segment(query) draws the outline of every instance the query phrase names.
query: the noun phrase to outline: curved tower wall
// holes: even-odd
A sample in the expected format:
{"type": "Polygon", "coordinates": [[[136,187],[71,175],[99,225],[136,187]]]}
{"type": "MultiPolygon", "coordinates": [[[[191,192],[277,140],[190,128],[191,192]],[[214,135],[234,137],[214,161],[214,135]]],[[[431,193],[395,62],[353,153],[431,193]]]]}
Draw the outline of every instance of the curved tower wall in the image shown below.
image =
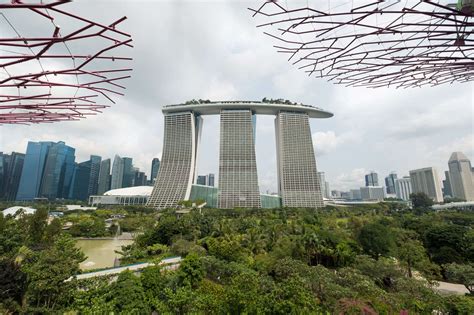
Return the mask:
{"type": "Polygon", "coordinates": [[[275,127],[278,171],[279,193],[282,198],[282,205],[288,207],[324,207],[323,199],[317,171],[316,162],[308,116],[306,113],[291,112],[280,111],[275,120],[275,127]]]}
{"type": "Polygon", "coordinates": [[[163,153],[160,167],[156,181],[151,195],[148,200],[147,205],[160,209],[176,206],[177,203],[182,200],[188,200],[191,192],[191,187],[194,180],[197,153],[197,149],[201,133],[202,118],[196,115],[192,112],[181,112],[177,113],[170,113],[164,115],[165,124],[164,129],[164,138],[163,153]]]}
{"type": "Polygon", "coordinates": [[[233,208],[238,207],[253,208],[251,207],[260,208],[261,204],[258,183],[255,148],[255,117],[251,110],[222,110],[220,114],[220,146],[219,169],[219,193],[218,206],[221,208],[233,208]]]}

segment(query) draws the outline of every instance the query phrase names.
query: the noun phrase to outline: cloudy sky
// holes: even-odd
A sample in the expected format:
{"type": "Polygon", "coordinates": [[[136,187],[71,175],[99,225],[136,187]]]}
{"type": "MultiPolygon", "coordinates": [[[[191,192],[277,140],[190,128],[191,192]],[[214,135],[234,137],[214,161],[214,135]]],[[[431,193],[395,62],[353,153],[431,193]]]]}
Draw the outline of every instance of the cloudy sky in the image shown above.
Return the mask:
{"type": "MultiPolygon", "coordinates": [[[[117,103],[100,115],[78,122],[25,126],[0,126],[0,151],[15,151],[24,152],[28,141],[61,140],[76,148],[76,161],[85,161],[90,154],[98,154],[105,158],[119,155],[132,157],[135,165],[149,174],[152,157],[161,157],[163,130],[162,105],[179,103],[195,98],[218,100],[260,100],[264,97],[289,99],[296,102],[316,105],[334,113],[334,118],[323,120],[311,120],[311,126],[319,171],[324,171],[332,189],[350,189],[363,185],[363,175],[370,170],[376,170],[383,179],[391,170],[406,176],[411,169],[435,165],[440,172],[446,169],[451,151],[463,151],[472,161],[474,157],[474,133],[473,84],[457,84],[405,90],[352,88],[333,85],[323,80],[307,76],[287,62],[285,56],[277,54],[271,45],[275,43],[255,27],[256,23],[246,7],[255,6],[255,1],[184,1],[180,0],[158,1],[80,1],[62,7],[108,24],[124,14],[129,18],[122,26],[133,35],[135,49],[128,51],[133,57],[133,77],[126,82],[127,90],[125,97],[117,99],[117,103]]],[[[259,116],[257,120],[257,159],[261,191],[276,191],[276,162],[273,117],[259,116]]],[[[205,120],[197,173],[218,173],[218,117],[207,116],[205,120]]]]}

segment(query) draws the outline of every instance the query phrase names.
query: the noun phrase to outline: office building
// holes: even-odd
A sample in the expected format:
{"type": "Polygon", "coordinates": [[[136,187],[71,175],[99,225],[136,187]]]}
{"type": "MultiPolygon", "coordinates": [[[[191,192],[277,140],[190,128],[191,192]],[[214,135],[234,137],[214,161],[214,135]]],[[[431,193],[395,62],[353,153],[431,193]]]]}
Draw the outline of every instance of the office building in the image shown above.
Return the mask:
{"type": "Polygon", "coordinates": [[[123,162],[123,171],[122,188],[130,187],[134,186],[133,182],[135,177],[135,170],[134,170],[132,158],[127,157],[123,157],[125,158],[122,158],[123,162]]]}
{"type": "Polygon", "coordinates": [[[123,179],[124,173],[124,162],[122,158],[118,155],[115,155],[112,167],[111,181],[111,185],[110,185],[112,190],[122,188],[123,179]]]}
{"type": "MultiPolygon", "coordinates": [[[[254,102],[250,101],[204,102],[194,101],[183,104],[169,105],[163,107],[165,122],[163,157],[153,191],[148,201],[148,205],[159,209],[176,206],[178,201],[189,199],[192,183],[197,181],[195,167],[199,144],[203,115],[220,115],[221,127],[220,131],[219,192],[218,205],[225,208],[238,207],[260,207],[262,200],[259,193],[255,152],[255,134],[256,114],[273,115],[277,117],[275,121],[277,144],[277,156],[279,180],[279,189],[284,207],[319,207],[323,205],[322,201],[321,184],[318,179],[314,152],[309,125],[309,118],[330,118],[332,114],[312,106],[286,102],[254,102]]],[[[209,176],[207,185],[214,185],[213,181],[209,176]]]]}
{"type": "Polygon", "coordinates": [[[155,183],[160,166],[160,160],[157,158],[153,158],[151,166],[150,181],[152,185],[155,183]]]}
{"type": "Polygon", "coordinates": [[[208,181],[207,185],[211,187],[214,187],[215,185],[215,175],[213,173],[209,173],[208,176],[208,181]]]}
{"type": "Polygon", "coordinates": [[[3,199],[10,201],[16,200],[18,189],[23,167],[25,156],[23,153],[12,152],[8,159],[5,176],[5,186],[4,195],[3,199]]]}
{"type": "Polygon", "coordinates": [[[0,200],[4,198],[5,194],[7,178],[7,173],[8,161],[10,158],[10,156],[1,152],[0,153],[0,200]]]}
{"type": "Polygon", "coordinates": [[[365,185],[366,187],[371,186],[378,186],[378,174],[375,172],[373,171],[366,175],[365,176],[365,185]]]}
{"type": "Polygon", "coordinates": [[[309,122],[309,115],[305,113],[279,111],[275,120],[278,173],[279,183],[279,193],[282,199],[282,205],[289,207],[310,207],[315,208],[324,206],[320,182],[317,175],[316,161],[309,122]]]}
{"type": "Polygon", "coordinates": [[[326,189],[327,191],[326,183],[327,183],[325,179],[325,173],[323,172],[317,172],[318,180],[320,184],[320,188],[321,192],[323,198],[327,198],[326,195],[326,189]]]}
{"type": "Polygon", "coordinates": [[[63,198],[67,199],[69,196],[75,165],[75,149],[66,145],[63,141],[54,144],[49,148],[44,168],[39,197],[51,199],[63,198]]]}
{"type": "Polygon", "coordinates": [[[403,200],[407,201],[410,200],[410,194],[412,193],[412,189],[411,180],[409,176],[405,176],[405,177],[398,179],[395,180],[395,190],[397,198],[403,200]]]}
{"type": "Polygon", "coordinates": [[[453,196],[450,180],[450,176],[449,171],[445,171],[445,180],[442,181],[443,186],[442,189],[443,196],[444,198],[453,196]]]}
{"type": "Polygon", "coordinates": [[[331,194],[330,185],[328,181],[326,181],[325,184],[325,191],[323,193],[325,198],[329,199],[331,198],[331,194]]]}
{"type": "Polygon", "coordinates": [[[388,194],[396,194],[395,183],[395,182],[397,178],[397,174],[395,172],[391,172],[386,178],[385,176],[385,182],[387,193],[388,194]]]}
{"type": "Polygon", "coordinates": [[[16,199],[19,201],[30,201],[39,196],[43,173],[46,159],[49,149],[53,144],[53,142],[28,142],[27,149],[25,157],[16,199]]]}
{"type": "Polygon", "coordinates": [[[409,172],[411,180],[412,188],[413,193],[424,193],[431,198],[436,202],[442,202],[443,200],[441,189],[440,182],[436,169],[432,167],[428,167],[415,170],[412,170],[409,172]]]}
{"type": "Polygon", "coordinates": [[[139,171],[139,170],[137,167],[136,170],[134,174],[135,175],[134,179],[133,186],[143,186],[147,185],[147,177],[144,172],[139,171]]]}
{"type": "Polygon", "coordinates": [[[89,186],[91,175],[91,170],[92,162],[93,161],[89,160],[84,162],[76,164],[72,182],[71,190],[69,195],[69,199],[76,200],[87,200],[90,195],[88,192],[89,190],[89,186]]]}
{"type": "Polygon", "coordinates": [[[233,208],[237,207],[254,208],[259,208],[261,204],[260,195],[258,184],[255,148],[255,139],[256,117],[249,108],[240,110],[222,110],[220,116],[220,144],[219,167],[219,191],[218,206],[221,208],[233,208]]]}
{"type": "Polygon", "coordinates": [[[208,178],[208,176],[206,175],[198,175],[197,177],[196,184],[199,185],[207,186],[208,178]]]}
{"type": "Polygon", "coordinates": [[[110,172],[111,162],[110,158],[105,160],[101,161],[99,174],[98,183],[98,190],[97,194],[99,195],[103,195],[106,191],[110,190],[110,185],[111,177],[110,172]]]}
{"type": "Polygon", "coordinates": [[[360,189],[351,189],[349,193],[350,198],[348,199],[353,200],[362,200],[361,191],[360,189]]]}
{"type": "Polygon", "coordinates": [[[361,199],[365,201],[383,201],[385,197],[385,188],[381,186],[367,186],[365,187],[361,187],[360,189],[361,199]]]}
{"type": "Polygon", "coordinates": [[[100,156],[92,155],[90,156],[91,170],[88,186],[88,195],[96,195],[98,192],[99,177],[101,161],[102,159],[100,156]]]}
{"type": "Polygon", "coordinates": [[[450,183],[452,191],[452,197],[461,199],[467,201],[474,201],[474,185],[473,180],[471,163],[469,159],[461,152],[453,152],[448,162],[450,183]]]}

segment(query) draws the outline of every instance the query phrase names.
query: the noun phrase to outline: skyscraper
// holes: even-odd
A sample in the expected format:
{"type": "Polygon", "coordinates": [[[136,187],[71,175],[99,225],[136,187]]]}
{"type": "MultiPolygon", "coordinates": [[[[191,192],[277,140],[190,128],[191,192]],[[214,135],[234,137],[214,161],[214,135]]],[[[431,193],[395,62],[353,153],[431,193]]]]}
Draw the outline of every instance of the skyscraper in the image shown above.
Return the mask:
{"type": "Polygon", "coordinates": [[[102,158],[100,156],[92,155],[90,157],[91,168],[90,172],[90,176],[88,186],[88,193],[87,191],[88,196],[92,195],[96,195],[98,191],[98,185],[100,169],[101,161],[102,158]]]}
{"type": "Polygon", "coordinates": [[[111,181],[111,189],[115,189],[122,188],[123,179],[124,171],[124,164],[123,160],[119,155],[115,155],[115,156],[112,168],[111,181]]]}
{"type": "Polygon", "coordinates": [[[71,191],[68,198],[75,200],[87,200],[90,194],[88,193],[89,189],[89,185],[91,176],[91,171],[92,159],[87,161],[83,162],[76,165],[73,178],[71,187],[71,191]]]}
{"type": "Polygon", "coordinates": [[[324,204],[321,190],[321,186],[317,174],[316,162],[310,127],[308,114],[300,112],[279,111],[275,120],[276,140],[279,187],[279,191],[282,198],[282,205],[289,207],[322,207],[324,204]]]}
{"type": "Polygon", "coordinates": [[[214,187],[215,185],[215,175],[213,173],[209,173],[208,176],[208,186],[214,187]]]}
{"type": "Polygon", "coordinates": [[[4,199],[10,201],[16,200],[19,184],[23,167],[25,156],[23,153],[12,152],[10,156],[6,171],[6,180],[5,185],[4,199]]]}
{"type": "Polygon", "coordinates": [[[28,144],[22,171],[16,200],[21,201],[33,200],[35,198],[39,196],[43,173],[46,159],[49,149],[53,144],[53,142],[28,142],[28,144]]]}
{"type": "Polygon", "coordinates": [[[191,187],[194,181],[197,150],[201,133],[202,118],[191,111],[184,111],[182,112],[176,112],[164,113],[164,138],[163,153],[159,172],[151,195],[147,204],[156,208],[163,208],[176,206],[177,203],[182,200],[188,200],[191,192],[191,187]]]}
{"type": "Polygon", "coordinates": [[[153,158],[151,166],[151,172],[150,181],[152,185],[153,185],[156,180],[160,166],[160,162],[159,158],[153,158]]]}
{"type": "Polygon", "coordinates": [[[406,201],[410,199],[410,194],[412,193],[412,189],[411,180],[409,176],[405,176],[405,177],[398,179],[395,180],[395,185],[396,195],[398,199],[404,200],[406,201]]]}
{"type": "Polygon", "coordinates": [[[412,187],[413,193],[424,193],[431,198],[436,202],[442,202],[443,200],[438,174],[435,168],[432,167],[422,168],[423,169],[412,170],[409,172],[411,180],[412,187]]]}
{"type": "Polygon", "coordinates": [[[385,183],[386,189],[388,194],[396,194],[395,183],[395,182],[397,178],[397,174],[395,172],[391,172],[386,178],[385,176],[385,183]]]}
{"type": "Polygon", "coordinates": [[[241,109],[239,110],[221,110],[220,119],[219,183],[219,191],[218,206],[221,208],[231,208],[240,207],[253,208],[251,207],[259,208],[261,204],[258,182],[255,149],[255,116],[250,109],[241,109]]]}
{"type": "Polygon", "coordinates": [[[201,185],[207,185],[208,179],[207,175],[198,175],[197,177],[196,184],[201,185]]]}
{"type": "Polygon", "coordinates": [[[135,176],[135,171],[134,171],[132,158],[127,157],[123,157],[125,158],[122,158],[123,164],[123,173],[122,186],[120,186],[124,188],[127,187],[132,187],[135,176]]]}
{"type": "Polygon", "coordinates": [[[134,174],[134,178],[133,185],[136,186],[145,186],[147,183],[147,177],[144,172],[139,171],[139,170],[137,167],[136,170],[134,174]]]}
{"type": "Polygon", "coordinates": [[[65,143],[61,141],[53,144],[49,149],[45,163],[43,175],[41,183],[40,193],[39,197],[44,197],[49,199],[64,198],[68,198],[75,166],[75,149],[65,144],[65,143]]]}
{"type": "Polygon", "coordinates": [[[326,190],[327,190],[326,186],[325,173],[323,172],[317,172],[318,178],[320,185],[321,189],[321,193],[324,198],[328,198],[326,196],[326,190]]]}
{"type": "Polygon", "coordinates": [[[6,185],[7,181],[7,175],[8,161],[10,158],[10,156],[1,152],[0,153],[0,200],[4,198],[5,196],[6,185]]]}
{"type": "Polygon", "coordinates": [[[110,172],[111,162],[110,158],[102,161],[100,165],[100,169],[98,181],[99,181],[98,186],[98,190],[97,194],[99,195],[103,195],[106,191],[110,190],[110,185],[111,177],[110,172]]]}
{"type": "Polygon", "coordinates": [[[450,183],[451,185],[453,197],[461,199],[468,201],[474,201],[474,186],[472,174],[472,169],[470,160],[461,152],[453,152],[448,162],[450,183]]]}
{"type": "Polygon", "coordinates": [[[365,185],[366,187],[371,186],[378,186],[378,175],[376,172],[372,171],[369,174],[365,175],[365,185]]]}
{"type": "Polygon", "coordinates": [[[443,185],[443,190],[442,188],[443,196],[446,197],[452,197],[453,195],[450,180],[450,176],[449,171],[445,171],[445,180],[442,181],[443,185]]]}

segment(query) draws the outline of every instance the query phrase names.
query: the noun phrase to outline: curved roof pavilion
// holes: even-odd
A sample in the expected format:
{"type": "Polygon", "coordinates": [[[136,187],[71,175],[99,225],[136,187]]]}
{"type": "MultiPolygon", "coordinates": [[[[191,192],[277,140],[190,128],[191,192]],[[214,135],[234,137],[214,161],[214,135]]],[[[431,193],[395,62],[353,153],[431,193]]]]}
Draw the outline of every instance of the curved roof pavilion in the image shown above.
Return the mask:
{"type": "Polygon", "coordinates": [[[200,115],[219,115],[221,110],[227,110],[250,109],[256,114],[267,115],[277,115],[280,111],[306,113],[311,118],[329,118],[333,116],[333,113],[326,111],[314,106],[284,102],[270,102],[248,101],[216,101],[214,102],[207,102],[183,104],[167,105],[162,108],[163,113],[168,114],[176,112],[192,111],[193,112],[200,115]]]}

